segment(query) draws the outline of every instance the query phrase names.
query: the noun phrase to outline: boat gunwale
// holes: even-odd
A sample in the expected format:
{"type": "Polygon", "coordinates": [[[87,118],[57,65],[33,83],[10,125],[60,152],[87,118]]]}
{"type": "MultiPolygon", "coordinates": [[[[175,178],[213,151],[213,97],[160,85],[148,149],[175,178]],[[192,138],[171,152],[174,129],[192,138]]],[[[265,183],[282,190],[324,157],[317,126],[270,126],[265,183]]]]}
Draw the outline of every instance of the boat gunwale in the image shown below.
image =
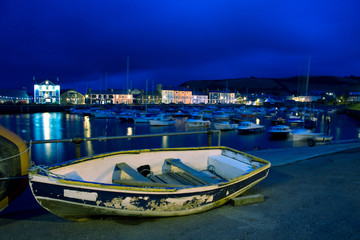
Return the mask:
{"type": "MultiPolygon", "coordinates": [[[[216,184],[196,186],[182,186],[176,187],[168,186],[170,187],[148,186],[143,187],[139,186],[133,186],[124,184],[108,183],[103,183],[86,181],[67,179],[63,178],[60,176],[49,176],[44,173],[40,174],[36,173],[32,173],[31,175],[38,175],[42,177],[50,177],[56,180],[56,182],[48,182],[54,184],[59,184],[69,186],[75,186],[84,188],[89,189],[89,187],[93,189],[110,190],[108,191],[114,190],[130,192],[148,192],[157,193],[161,194],[165,192],[167,193],[174,192],[185,191],[189,193],[192,192],[198,192],[207,191],[211,189],[217,189],[226,187],[237,183],[245,180],[257,174],[270,168],[271,164],[272,163],[268,162],[269,163],[252,171],[246,174],[235,177],[224,182],[220,182],[216,184]]],[[[32,176],[30,176],[28,180],[32,181],[32,176]]]]}
{"type": "Polygon", "coordinates": [[[228,147],[220,146],[211,146],[209,147],[170,148],[150,149],[130,150],[106,153],[65,162],[45,168],[45,171],[29,171],[29,181],[31,182],[35,175],[53,179],[57,181],[52,184],[60,184],[70,186],[71,185],[88,189],[90,188],[110,191],[114,190],[118,191],[135,192],[148,192],[161,194],[165,193],[180,192],[184,191],[189,192],[199,192],[206,191],[210,189],[216,189],[225,187],[245,180],[250,177],[268,169],[271,165],[270,162],[252,155],[228,147]],[[123,184],[111,183],[103,183],[80,180],[68,179],[64,176],[51,173],[51,170],[83,162],[114,155],[121,154],[138,154],[148,152],[175,151],[182,151],[186,150],[190,151],[195,150],[215,150],[213,149],[228,150],[240,154],[251,159],[249,160],[261,163],[265,165],[256,168],[246,174],[237,176],[224,182],[220,182],[215,184],[195,186],[185,186],[179,185],[179,187],[169,186],[170,187],[154,186],[135,186],[123,184]]]}
{"type": "Polygon", "coordinates": [[[265,164],[271,163],[270,162],[252,155],[237,150],[229,147],[221,146],[207,146],[205,147],[196,147],[174,148],[155,148],[131,150],[127,150],[112,152],[89,156],[77,159],[75,159],[58,163],[51,165],[50,165],[45,169],[50,170],[55,169],[70,165],[77,164],[82,162],[89,161],[110,156],[122,154],[139,154],[149,152],[175,151],[182,151],[187,150],[185,151],[200,150],[217,150],[215,149],[233,151],[233,152],[241,154],[247,157],[251,158],[252,161],[256,161],[265,164]]]}

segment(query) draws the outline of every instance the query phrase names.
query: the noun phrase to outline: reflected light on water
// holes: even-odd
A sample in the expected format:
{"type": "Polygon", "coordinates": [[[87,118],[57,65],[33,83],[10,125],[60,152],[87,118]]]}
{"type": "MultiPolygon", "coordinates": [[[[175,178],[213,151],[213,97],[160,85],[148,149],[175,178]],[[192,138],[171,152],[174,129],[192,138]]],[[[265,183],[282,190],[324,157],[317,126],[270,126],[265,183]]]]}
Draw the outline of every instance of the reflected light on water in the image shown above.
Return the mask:
{"type": "Polygon", "coordinates": [[[85,116],[84,119],[84,136],[88,138],[91,137],[91,124],[88,116],[85,116]]]}
{"type": "MultiPolygon", "coordinates": [[[[84,137],[86,138],[90,138],[91,136],[91,124],[89,116],[85,116],[84,119],[83,125],[84,129],[84,137]]],[[[91,141],[85,141],[86,148],[89,156],[94,154],[93,146],[93,142],[91,141]]]]}
{"type": "Polygon", "coordinates": [[[162,136],[162,148],[168,148],[168,136],[162,136]]]}
{"type": "Polygon", "coordinates": [[[127,130],[127,136],[132,136],[133,134],[133,128],[132,127],[128,127],[127,130]]]}
{"type": "MultiPolygon", "coordinates": [[[[43,139],[46,140],[51,139],[50,128],[50,113],[44,113],[41,115],[42,121],[43,139]]],[[[45,155],[48,159],[51,155],[51,152],[52,144],[48,143],[47,143],[45,144],[44,145],[45,155]]]]}
{"type": "Polygon", "coordinates": [[[43,113],[41,117],[42,117],[43,134],[43,139],[46,140],[50,139],[50,113],[43,113]]]}

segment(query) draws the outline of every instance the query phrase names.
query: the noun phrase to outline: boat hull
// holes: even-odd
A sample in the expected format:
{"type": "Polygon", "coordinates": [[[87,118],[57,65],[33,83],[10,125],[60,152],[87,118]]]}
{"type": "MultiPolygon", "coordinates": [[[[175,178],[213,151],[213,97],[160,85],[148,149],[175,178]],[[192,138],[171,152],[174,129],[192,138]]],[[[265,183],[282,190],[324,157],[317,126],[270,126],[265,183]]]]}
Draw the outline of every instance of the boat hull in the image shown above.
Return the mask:
{"type": "Polygon", "coordinates": [[[29,161],[28,148],[24,142],[19,136],[5,128],[0,125],[0,211],[6,208],[8,204],[18,197],[26,188],[28,184],[27,173],[28,168],[29,170],[29,161]]]}
{"type": "Polygon", "coordinates": [[[62,217],[70,219],[95,218],[103,216],[163,217],[187,215],[202,212],[220,206],[252,187],[267,176],[270,166],[268,161],[225,147],[203,147],[195,148],[148,149],[116,152],[75,160],[48,168],[34,167],[29,171],[29,181],[32,192],[36,200],[46,209],[62,217]],[[149,178],[140,174],[143,166],[148,166],[148,170],[152,172],[149,178]],[[151,181],[155,179],[162,179],[161,182],[151,181]],[[117,169],[121,169],[121,176],[117,169]],[[186,178],[179,179],[182,176],[186,178]]]}
{"type": "Polygon", "coordinates": [[[73,220],[77,220],[89,218],[97,218],[103,216],[121,216],[144,217],[164,217],[188,215],[203,212],[221,206],[231,199],[236,197],[262,180],[268,175],[269,167],[256,173],[249,174],[245,177],[233,181],[227,184],[215,186],[208,186],[178,190],[171,188],[167,188],[166,190],[156,189],[145,191],[139,188],[129,187],[114,187],[103,185],[98,186],[90,183],[85,186],[68,184],[59,184],[56,182],[47,182],[39,181],[35,178],[30,181],[30,185],[33,193],[36,199],[44,208],[53,213],[62,217],[73,220]]]}
{"type": "Polygon", "coordinates": [[[153,126],[167,126],[174,125],[175,121],[175,120],[166,121],[160,120],[149,120],[150,125],[153,126]]]}

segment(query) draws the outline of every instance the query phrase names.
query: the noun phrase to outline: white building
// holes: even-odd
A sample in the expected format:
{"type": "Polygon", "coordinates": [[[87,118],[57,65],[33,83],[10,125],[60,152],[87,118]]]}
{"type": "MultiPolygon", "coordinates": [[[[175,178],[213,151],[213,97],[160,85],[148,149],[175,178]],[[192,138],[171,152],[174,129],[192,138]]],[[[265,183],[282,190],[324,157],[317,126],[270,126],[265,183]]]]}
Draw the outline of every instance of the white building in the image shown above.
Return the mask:
{"type": "Polygon", "coordinates": [[[41,84],[34,84],[34,102],[37,103],[55,103],[60,104],[60,85],[57,84],[57,85],[48,80],[44,80],[46,81],[39,83],[41,84]]]}
{"type": "Polygon", "coordinates": [[[175,100],[174,95],[175,95],[174,90],[161,90],[162,101],[160,102],[167,104],[174,103],[175,100]]]}
{"type": "Polygon", "coordinates": [[[208,99],[208,95],[204,94],[194,94],[196,95],[192,95],[191,103],[194,104],[208,104],[209,100],[208,99]]]}

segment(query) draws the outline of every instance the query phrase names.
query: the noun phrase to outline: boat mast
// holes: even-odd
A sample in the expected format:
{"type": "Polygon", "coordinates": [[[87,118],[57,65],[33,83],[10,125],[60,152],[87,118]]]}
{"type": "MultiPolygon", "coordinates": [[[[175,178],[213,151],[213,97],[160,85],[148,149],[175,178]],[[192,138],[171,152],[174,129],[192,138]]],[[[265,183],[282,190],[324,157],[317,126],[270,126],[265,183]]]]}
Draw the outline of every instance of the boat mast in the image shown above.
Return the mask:
{"type": "Polygon", "coordinates": [[[126,90],[129,95],[129,56],[127,56],[127,66],[126,81],[126,90]]]}
{"type": "Polygon", "coordinates": [[[148,79],[146,79],[146,91],[145,106],[145,111],[147,114],[147,108],[148,94],[148,79]]]}
{"type": "Polygon", "coordinates": [[[309,77],[310,70],[311,56],[310,56],[308,60],[307,72],[306,83],[306,87],[305,91],[307,97],[308,95],[308,91],[309,77]]]}

